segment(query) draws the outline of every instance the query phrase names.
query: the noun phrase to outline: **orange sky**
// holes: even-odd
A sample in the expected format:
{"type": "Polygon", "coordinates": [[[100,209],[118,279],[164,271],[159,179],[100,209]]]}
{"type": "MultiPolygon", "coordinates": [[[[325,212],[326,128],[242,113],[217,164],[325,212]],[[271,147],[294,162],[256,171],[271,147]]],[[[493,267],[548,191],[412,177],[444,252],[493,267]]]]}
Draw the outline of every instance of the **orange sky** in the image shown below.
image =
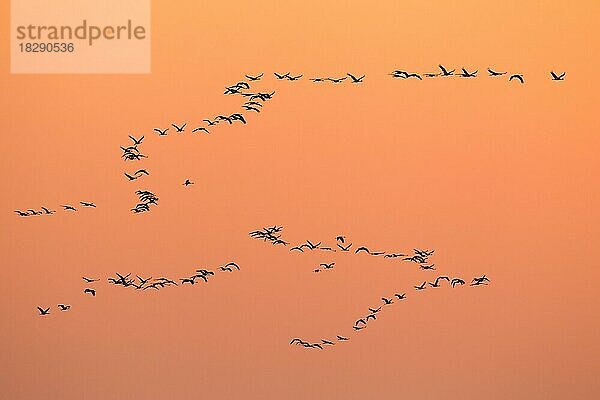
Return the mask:
{"type": "MultiPolygon", "coordinates": [[[[600,258],[598,70],[599,2],[515,1],[486,4],[477,1],[401,2],[307,2],[285,5],[273,1],[252,5],[160,0],[152,3],[152,73],[148,75],[9,75],[9,26],[0,26],[0,121],[2,127],[0,169],[4,190],[0,202],[2,277],[0,281],[0,386],[5,399],[198,399],[416,398],[421,399],[588,399],[600,396],[597,281],[600,258]],[[435,249],[436,272],[420,271],[416,265],[363,255],[315,253],[301,254],[248,238],[249,231],[273,224],[284,225],[283,237],[295,244],[308,240],[331,243],[338,234],[375,249],[407,251],[415,247],[435,249]],[[259,71],[266,75],[256,88],[277,93],[260,114],[247,114],[248,125],[219,126],[209,134],[156,136],[151,129],[185,121],[196,126],[204,118],[239,111],[240,97],[223,95],[223,87],[259,71]],[[116,271],[151,276],[186,277],[196,268],[215,267],[234,259],[243,270],[216,278],[205,285],[139,292],[106,285],[106,278],[116,271]],[[398,80],[386,75],[396,68],[419,72],[434,71],[437,64],[480,70],[478,79],[398,80]],[[440,274],[470,278],[486,273],[493,281],[488,287],[443,288],[416,293],[411,286],[440,274]],[[95,201],[97,209],[20,219],[12,210],[80,202],[95,201]],[[382,311],[380,317],[356,335],[351,324],[395,291],[408,291],[409,298],[382,311]],[[120,160],[119,145],[128,145],[127,134],[145,135],[146,161],[131,165],[120,160]],[[321,352],[287,345],[293,336],[315,341],[340,334],[352,339],[321,352]],[[138,188],[150,189],[160,197],[160,205],[144,215],[130,214],[138,188]],[[365,84],[315,85],[305,78],[349,73],[366,74],[365,84]],[[525,86],[485,76],[487,66],[525,75],[525,86]],[[101,277],[95,299],[83,294],[82,275],[101,277]],[[122,175],[141,166],[152,175],[130,184],[122,175]],[[272,71],[305,74],[298,82],[275,81],[272,71]],[[549,70],[568,71],[565,82],[550,81],[549,70]],[[335,269],[317,274],[311,272],[322,262],[336,262],[335,269]],[[53,306],[49,317],[37,317],[36,305],[53,306]],[[72,304],[70,312],[58,313],[56,303],[72,304]],[[197,183],[187,188],[180,185],[187,177],[197,183]]],[[[0,5],[0,17],[8,22],[9,5],[0,5]]]]}

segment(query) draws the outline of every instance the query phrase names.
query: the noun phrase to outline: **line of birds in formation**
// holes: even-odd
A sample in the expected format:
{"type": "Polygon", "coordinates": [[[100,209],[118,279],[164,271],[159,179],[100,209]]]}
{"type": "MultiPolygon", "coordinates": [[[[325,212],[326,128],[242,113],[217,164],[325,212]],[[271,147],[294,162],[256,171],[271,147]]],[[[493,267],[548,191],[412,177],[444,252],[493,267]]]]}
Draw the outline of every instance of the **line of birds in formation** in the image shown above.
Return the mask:
{"type": "MultiPolygon", "coordinates": [[[[138,275],[133,278],[130,273],[124,275],[116,272],[114,277],[108,277],[107,282],[112,285],[121,286],[125,288],[129,287],[138,290],[146,290],[151,289],[158,290],[170,286],[179,286],[176,280],[164,277],[156,278],[151,277],[145,278],[138,275]]],[[[198,283],[197,280],[202,280],[207,283],[210,277],[215,275],[215,271],[207,269],[197,269],[194,274],[178,279],[181,285],[189,284],[193,285],[198,283]]],[[[218,267],[217,272],[232,272],[241,270],[240,266],[235,262],[230,262],[218,267]]],[[[51,307],[44,308],[40,306],[36,306],[40,316],[45,316],[50,314],[51,307]]],[[[100,281],[100,278],[91,278],[83,276],[82,279],[88,286],[100,281]]],[[[85,287],[83,293],[95,297],[96,295],[96,289],[85,287]]],[[[59,311],[67,311],[71,309],[71,304],[58,304],[59,311]]]]}
{"type": "MultiPolygon", "coordinates": [[[[405,79],[414,78],[422,80],[422,76],[427,78],[442,77],[448,77],[453,76],[463,78],[476,78],[479,70],[469,71],[464,67],[458,72],[454,69],[448,69],[440,64],[438,67],[440,72],[429,72],[422,74],[400,70],[394,70],[390,75],[394,78],[398,78],[405,79]]],[[[524,74],[520,73],[509,73],[506,71],[497,71],[491,68],[487,68],[488,76],[491,77],[499,77],[508,75],[508,82],[516,80],[523,84],[525,81],[524,74]]],[[[566,72],[557,73],[553,71],[550,71],[550,78],[554,81],[564,81],[566,76],[566,72]]]]}
{"type": "MultiPolygon", "coordinates": [[[[259,91],[255,93],[245,92],[251,88],[249,83],[245,81],[240,81],[235,84],[226,87],[224,94],[228,95],[237,94],[247,99],[242,105],[243,110],[260,113],[265,102],[269,100],[274,96],[275,92],[261,92],[259,91]]],[[[209,128],[217,125],[221,123],[226,123],[232,126],[236,121],[246,125],[247,121],[242,112],[237,112],[230,114],[220,114],[211,119],[207,118],[203,119],[204,126],[198,126],[190,130],[192,134],[199,132],[210,133],[209,128]]],[[[132,135],[128,135],[129,139],[133,142],[128,145],[120,147],[123,153],[122,158],[126,161],[140,161],[149,157],[142,153],[139,148],[142,144],[145,137],[143,134],[139,139],[132,135]]],[[[150,205],[157,205],[157,198],[152,192],[139,190],[135,193],[140,197],[139,203],[130,210],[134,213],[141,213],[150,211],[150,205]]],[[[170,127],[164,128],[154,128],[153,131],[159,136],[167,136],[171,128],[177,133],[181,134],[188,131],[188,122],[182,122],[180,123],[171,123],[170,127]]],[[[150,175],[150,172],[146,169],[142,168],[132,172],[124,172],[125,179],[131,182],[150,175]]],[[[255,76],[246,75],[249,81],[253,82],[261,80],[263,74],[255,76]]],[[[189,178],[184,181],[182,185],[186,187],[195,184],[189,178]]]]}
{"type": "MultiPolygon", "coordinates": [[[[14,211],[18,216],[23,217],[38,216],[43,215],[51,215],[56,213],[58,211],[50,209],[42,206],[40,210],[28,209],[24,211],[20,210],[16,210],[14,211]]],[[[82,207],[87,208],[97,208],[96,204],[92,202],[88,202],[80,201],[79,203],[82,207]]],[[[64,211],[70,211],[74,212],[79,210],[75,207],[67,204],[68,205],[60,205],[64,211]]]]}
{"type": "MultiPolygon", "coordinates": [[[[436,270],[435,264],[430,263],[429,258],[434,254],[435,250],[429,250],[413,249],[413,253],[377,251],[374,251],[365,246],[359,246],[354,250],[354,254],[364,253],[373,256],[383,256],[383,258],[395,259],[398,258],[402,261],[414,262],[423,270],[436,270]]],[[[291,247],[289,251],[297,251],[303,253],[306,251],[317,251],[315,250],[334,252],[351,252],[354,243],[348,243],[346,236],[342,235],[335,236],[335,246],[323,245],[322,241],[314,242],[307,240],[303,243],[291,247]]],[[[287,246],[291,242],[286,242],[282,237],[283,226],[274,225],[270,227],[266,227],[249,232],[250,237],[277,245],[287,246]]],[[[334,268],[335,263],[322,263],[312,272],[319,272],[334,268]]]]}
{"type": "MultiPolygon", "coordinates": [[[[455,77],[472,78],[477,77],[478,70],[470,71],[463,67],[458,73],[455,69],[449,69],[440,64],[438,64],[439,72],[427,72],[422,74],[414,72],[410,72],[397,69],[388,74],[394,78],[408,79],[413,78],[421,80],[424,78],[444,77],[455,76],[455,77]]],[[[350,83],[354,84],[363,83],[365,75],[359,76],[348,72],[345,76],[335,78],[329,77],[318,77],[310,78],[311,81],[316,83],[321,82],[331,82],[335,84],[341,83],[347,79],[350,79],[350,83]]],[[[296,81],[301,79],[303,75],[293,75],[289,72],[285,73],[279,73],[275,72],[274,75],[277,80],[281,80],[296,81]]],[[[566,72],[558,72],[550,71],[550,78],[554,81],[564,81],[566,76],[566,72]]],[[[488,76],[493,77],[500,77],[508,74],[508,72],[497,71],[491,68],[487,68],[488,76]]],[[[520,73],[511,73],[508,78],[509,81],[516,80],[525,83],[524,75],[520,73]]]]}
{"type": "MultiPolygon", "coordinates": [[[[353,331],[357,332],[366,328],[370,320],[376,321],[383,308],[393,304],[397,301],[405,300],[407,297],[407,293],[396,293],[392,296],[387,296],[381,297],[382,303],[375,307],[369,307],[367,315],[359,318],[354,323],[352,327],[353,331]]],[[[334,346],[337,342],[350,340],[349,334],[345,336],[337,334],[335,339],[321,339],[320,342],[312,342],[298,338],[291,339],[290,345],[296,345],[305,348],[319,349],[323,350],[325,346],[334,346]]],[[[418,291],[425,290],[427,283],[433,288],[441,287],[441,282],[445,280],[454,288],[458,285],[463,286],[466,282],[460,278],[453,278],[451,279],[447,276],[438,276],[434,282],[424,282],[419,285],[415,285],[414,289],[418,291]]],[[[478,286],[487,285],[491,281],[485,274],[480,277],[474,277],[471,282],[470,286],[478,286]]]]}

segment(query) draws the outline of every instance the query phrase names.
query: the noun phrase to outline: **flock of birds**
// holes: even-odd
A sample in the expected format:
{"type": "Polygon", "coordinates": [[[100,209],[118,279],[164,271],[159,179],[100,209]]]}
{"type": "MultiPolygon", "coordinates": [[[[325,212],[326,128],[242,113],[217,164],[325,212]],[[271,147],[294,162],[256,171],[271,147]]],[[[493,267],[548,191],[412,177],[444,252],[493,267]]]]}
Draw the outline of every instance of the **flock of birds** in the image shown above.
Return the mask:
{"type": "MultiPolygon", "coordinates": [[[[406,300],[407,296],[406,292],[397,292],[392,296],[385,296],[381,297],[381,303],[373,307],[368,307],[368,312],[363,316],[357,319],[352,326],[353,332],[358,332],[368,327],[370,321],[375,321],[381,316],[379,313],[393,304],[406,300]]],[[[325,339],[321,338],[320,341],[311,341],[296,337],[291,340],[289,344],[299,346],[308,349],[318,349],[323,350],[325,346],[335,346],[337,342],[341,342],[350,340],[350,334],[341,335],[337,334],[335,339],[325,339]]],[[[466,282],[462,279],[457,277],[451,279],[447,276],[439,276],[432,282],[426,281],[419,285],[415,285],[414,288],[417,291],[425,290],[428,284],[432,288],[440,288],[442,281],[447,281],[452,288],[459,286],[465,285],[466,282]]],[[[479,286],[486,285],[491,281],[484,275],[480,277],[474,277],[469,286],[479,286]]]]}
{"type": "MultiPolygon", "coordinates": [[[[456,69],[449,69],[441,64],[438,65],[439,72],[427,72],[422,74],[400,70],[394,70],[390,75],[394,78],[406,79],[413,78],[420,80],[424,78],[445,77],[449,77],[453,76],[463,78],[476,78],[479,70],[470,71],[463,67],[460,72],[456,72],[456,69]]],[[[508,75],[508,82],[515,80],[523,84],[525,83],[524,73],[509,73],[506,71],[501,72],[491,68],[487,68],[488,77],[500,77],[508,75]]],[[[550,78],[554,81],[564,81],[566,76],[566,72],[557,73],[553,71],[550,71],[550,78]]]]}
{"type": "MultiPolygon", "coordinates": [[[[241,105],[243,111],[217,115],[211,118],[204,118],[201,124],[191,129],[192,134],[200,132],[208,134],[217,126],[223,124],[232,125],[236,123],[246,124],[247,120],[243,112],[261,113],[266,102],[274,97],[275,91],[266,92],[251,90],[254,83],[262,80],[264,73],[256,75],[245,75],[246,80],[241,80],[232,85],[225,87],[224,95],[239,96],[243,101],[241,105]]],[[[434,254],[434,250],[415,249],[411,252],[390,252],[379,250],[373,250],[364,245],[356,246],[347,240],[345,235],[338,235],[331,244],[308,240],[290,247],[289,251],[301,253],[317,251],[360,254],[415,263],[422,271],[436,271],[435,264],[430,262],[430,257],[434,254]]],[[[157,278],[117,273],[107,279],[109,284],[141,291],[161,289],[174,286],[195,285],[202,281],[206,283],[216,272],[208,269],[198,269],[190,275],[176,279],[164,277],[157,278]]],[[[390,74],[393,78],[404,79],[417,79],[454,76],[465,78],[477,78],[478,70],[471,72],[463,67],[459,73],[452,69],[448,69],[440,64],[438,72],[421,74],[396,69],[390,74]]],[[[398,292],[391,296],[381,297],[382,304],[375,307],[369,307],[366,315],[356,320],[352,327],[354,333],[365,329],[371,320],[375,321],[383,308],[406,299],[407,294],[398,292]]],[[[276,245],[287,246],[292,244],[282,238],[283,226],[274,225],[249,232],[250,237],[276,245]]],[[[137,137],[129,134],[130,144],[121,147],[123,161],[142,161],[149,157],[140,150],[146,136],[137,137]]],[[[135,192],[139,202],[130,210],[135,214],[151,211],[151,206],[158,206],[159,197],[147,189],[139,189],[135,192]]],[[[467,284],[462,278],[441,275],[434,279],[414,286],[414,290],[422,291],[428,288],[440,288],[445,280],[453,288],[467,284]]],[[[337,342],[350,340],[350,335],[336,335],[336,339],[322,339],[318,342],[312,342],[297,338],[292,339],[290,345],[296,344],[304,348],[313,348],[322,349],[326,346],[334,346],[337,342]]],[[[347,81],[352,84],[363,84],[366,75],[348,73],[340,77],[315,77],[309,79],[315,83],[325,83],[340,84],[347,81]]],[[[172,123],[166,128],[154,128],[154,132],[159,136],[168,136],[172,129],[177,134],[188,133],[188,122],[172,123]]],[[[144,167],[123,173],[128,182],[133,182],[151,175],[144,167]]],[[[488,67],[488,75],[492,77],[508,76],[509,81],[525,82],[523,74],[500,72],[488,67]]],[[[15,211],[19,216],[50,215],[57,211],[43,207],[39,210],[15,211]]],[[[82,277],[86,285],[82,292],[92,297],[96,297],[96,289],[91,287],[101,279],[82,277]]],[[[299,81],[303,74],[296,75],[289,73],[274,73],[276,80],[287,81],[299,81]]],[[[218,267],[217,273],[231,273],[241,269],[234,261],[218,267]]],[[[336,262],[325,261],[312,271],[316,273],[336,268],[336,262]]],[[[487,275],[472,278],[471,286],[487,285],[490,281],[487,275]]],[[[566,72],[558,73],[550,71],[550,78],[555,81],[564,81],[566,72]]],[[[50,315],[51,307],[37,307],[39,316],[50,315]]],[[[62,303],[56,306],[62,313],[71,310],[71,305],[62,303]]],[[[64,211],[78,211],[73,205],[62,205],[64,211]]],[[[181,184],[186,188],[195,183],[188,178],[181,184]]],[[[84,207],[97,207],[93,202],[79,202],[84,207]]]]}
{"type": "MultiPolygon", "coordinates": [[[[46,207],[42,206],[40,210],[28,209],[24,211],[20,210],[16,210],[14,211],[18,216],[23,217],[37,216],[46,215],[51,215],[56,213],[58,211],[50,209],[46,207]]],[[[63,211],[74,212],[79,211],[75,206],[68,204],[65,205],[60,205],[63,209],[63,211]]],[[[91,202],[80,201],[79,204],[84,208],[95,208],[97,207],[95,203],[91,202]]]]}
{"type": "MultiPolygon", "coordinates": [[[[243,100],[241,107],[244,111],[257,113],[261,112],[266,102],[274,97],[275,91],[264,92],[259,90],[251,90],[253,85],[264,78],[264,72],[256,75],[248,74],[244,75],[245,80],[241,80],[234,84],[225,87],[224,94],[241,96],[243,100]]],[[[478,70],[469,71],[465,66],[458,71],[439,64],[437,72],[420,73],[397,69],[388,74],[393,78],[404,79],[412,78],[420,80],[424,78],[447,77],[474,78],[478,76],[478,70]]],[[[202,123],[190,129],[192,134],[200,132],[207,134],[216,126],[222,124],[232,125],[238,123],[246,124],[247,120],[243,112],[236,112],[229,114],[220,114],[210,118],[203,118],[202,123]]],[[[132,135],[127,135],[132,142],[125,146],[121,146],[123,161],[141,161],[149,156],[142,153],[140,149],[145,136],[138,138],[132,135]]],[[[318,77],[308,78],[313,82],[318,83],[329,82],[333,84],[339,84],[347,80],[352,84],[363,84],[366,75],[347,73],[343,76],[333,77],[318,77]]],[[[159,136],[166,136],[171,132],[182,134],[188,131],[188,122],[177,123],[173,122],[166,128],[154,128],[153,131],[159,136]]],[[[493,77],[508,76],[508,81],[515,80],[525,84],[524,74],[501,71],[491,68],[487,68],[488,76],[493,77]]],[[[20,210],[14,210],[21,217],[40,215],[50,215],[56,212],[43,206],[41,210],[28,209],[24,211],[20,210]]],[[[150,172],[143,168],[138,168],[134,171],[124,172],[125,179],[130,182],[149,176],[150,172]]],[[[303,78],[303,74],[282,73],[274,72],[273,75],[277,81],[298,81],[303,78]]],[[[150,211],[150,205],[157,205],[156,201],[149,201],[141,200],[130,210],[135,214],[150,211]]],[[[550,80],[563,82],[566,78],[566,72],[549,71],[550,80]]],[[[155,200],[159,199],[154,194],[146,190],[139,189],[136,193],[137,195],[144,194],[155,200]]],[[[63,205],[65,211],[78,211],[73,205],[63,205]]],[[[183,182],[183,186],[187,187],[194,184],[189,178],[183,182]]],[[[90,203],[81,202],[81,206],[88,207],[90,203]]],[[[273,244],[284,244],[278,240],[273,244]]]]}
{"type": "MultiPolygon", "coordinates": [[[[372,250],[363,245],[357,246],[350,242],[345,235],[337,235],[332,243],[327,244],[322,241],[316,241],[306,240],[299,244],[291,246],[289,251],[294,251],[300,253],[319,251],[355,254],[360,254],[387,259],[396,259],[400,261],[416,264],[423,271],[436,271],[435,264],[430,261],[436,250],[414,248],[412,251],[390,252],[379,250],[372,250]]],[[[380,311],[384,308],[407,298],[406,292],[397,292],[392,296],[385,296],[381,297],[382,304],[368,308],[368,314],[356,320],[352,328],[354,333],[366,328],[369,322],[377,319],[380,311]]],[[[282,239],[283,226],[275,225],[254,230],[249,233],[250,237],[265,242],[269,242],[274,245],[286,246],[291,243],[282,239]]],[[[414,290],[419,292],[429,288],[433,289],[442,287],[444,281],[452,288],[465,285],[466,281],[459,277],[451,277],[444,275],[440,275],[433,279],[426,279],[421,283],[413,286],[414,290]]],[[[321,339],[317,342],[305,340],[297,337],[291,340],[290,345],[295,345],[309,349],[324,349],[324,346],[334,346],[337,342],[350,340],[350,334],[342,335],[337,334],[335,339],[321,339]]],[[[313,269],[314,273],[333,270],[337,262],[321,262],[317,268],[313,269]]],[[[490,284],[490,279],[485,275],[471,279],[470,286],[480,286],[490,284]]]]}
{"type": "MultiPolygon", "coordinates": [[[[171,286],[183,286],[187,284],[193,285],[198,283],[201,280],[207,283],[210,277],[214,277],[216,273],[230,273],[241,270],[240,266],[235,262],[229,262],[218,267],[215,271],[208,269],[196,269],[192,275],[176,279],[164,277],[156,278],[151,277],[145,278],[138,275],[131,277],[131,273],[125,274],[115,273],[115,276],[111,276],[107,278],[107,283],[112,285],[144,291],[149,289],[158,290],[171,286]]],[[[89,287],[95,285],[101,279],[83,276],[82,279],[87,286],[83,289],[83,293],[96,298],[96,289],[89,287]]],[[[51,307],[45,307],[37,306],[39,316],[46,316],[50,314],[51,307]]],[[[71,308],[71,304],[58,304],[59,311],[69,311],[71,308]]]]}
{"type": "MultiPolygon", "coordinates": [[[[427,250],[415,249],[411,252],[389,252],[381,250],[372,250],[364,245],[353,247],[355,243],[350,243],[345,235],[338,235],[332,244],[324,244],[323,241],[315,241],[307,240],[297,245],[292,246],[289,251],[294,251],[302,253],[316,251],[336,252],[356,254],[364,254],[376,257],[380,256],[386,259],[396,259],[417,264],[421,270],[436,270],[435,265],[428,260],[434,254],[434,250],[427,250]]],[[[283,226],[265,227],[249,232],[250,237],[277,245],[287,246],[291,243],[285,241],[282,237],[283,226]]],[[[330,270],[334,268],[336,262],[323,262],[313,272],[317,273],[326,270],[330,270]]]]}

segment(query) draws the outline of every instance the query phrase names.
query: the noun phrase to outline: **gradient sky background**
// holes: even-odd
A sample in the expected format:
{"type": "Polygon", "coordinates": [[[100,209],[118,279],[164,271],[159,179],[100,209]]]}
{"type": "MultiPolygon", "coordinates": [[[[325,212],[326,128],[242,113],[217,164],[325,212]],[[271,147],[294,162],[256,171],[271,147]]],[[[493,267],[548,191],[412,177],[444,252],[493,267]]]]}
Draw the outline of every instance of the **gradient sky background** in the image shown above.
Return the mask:
{"type": "MultiPolygon", "coordinates": [[[[0,26],[0,120],[2,125],[0,171],[4,191],[0,198],[1,256],[4,273],[0,283],[0,398],[13,399],[226,399],[396,398],[437,399],[588,399],[600,396],[598,358],[600,252],[598,75],[600,2],[512,1],[484,4],[478,1],[339,2],[313,1],[283,5],[275,1],[253,4],[161,0],[152,3],[152,75],[9,75],[9,25],[0,26]],[[493,281],[489,287],[413,291],[412,285],[437,276],[409,264],[361,255],[298,254],[248,238],[250,230],[273,224],[285,225],[284,237],[296,244],[307,239],[331,243],[341,233],[354,243],[388,251],[434,248],[437,273],[468,278],[486,273],[493,281]],[[240,98],[222,95],[223,87],[259,71],[266,74],[258,89],[277,92],[260,115],[248,115],[248,124],[215,128],[210,135],[156,137],[151,129],[185,121],[192,125],[207,117],[239,110],[240,98]],[[206,285],[140,293],[109,286],[104,279],[116,271],[143,275],[182,277],[201,267],[213,268],[233,259],[243,267],[239,273],[219,276],[206,285]],[[478,79],[393,80],[387,75],[391,70],[434,71],[437,64],[480,70],[478,79]],[[122,174],[139,166],[121,161],[119,146],[128,143],[127,134],[146,135],[142,149],[151,157],[141,164],[152,176],[129,184],[122,174]],[[316,85],[303,78],[296,82],[274,81],[272,71],[335,76],[351,72],[367,75],[363,85],[316,85]],[[49,217],[19,218],[11,211],[80,201],[96,201],[98,209],[49,217]],[[407,291],[410,298],[383,311],[375,322],[355,336],[350,328],[356,319],[395,291],[407,291]],[[291,337],[314,340],[352,334],[352,340],[322,352],[288,346],[291,337]],[[150,189],[160,197],[160,206],[145,215],[131,215],[137,188],[150,189]],[[525,86],[484,76],[487,66],[525,75],[525,86]],[[101,277],[95,299],[83,294],[82,275],[101,277]],[[335,269],[319,275],[310,272],[321,262],[336,261],[335,269]],[[567,81],[551,82],[549,70],[567,71],[567,81]],[[38,318],[36,305],[53,306],[52,316],[38,318]],[[72,311],[59,314],[56,303],[72,303],[72,311]],[[188,177],[197,183],[187,189],[180,185],[188,177]]],[[[1,20],[8,21],[9,5],[0,5],[1,20]]]]}

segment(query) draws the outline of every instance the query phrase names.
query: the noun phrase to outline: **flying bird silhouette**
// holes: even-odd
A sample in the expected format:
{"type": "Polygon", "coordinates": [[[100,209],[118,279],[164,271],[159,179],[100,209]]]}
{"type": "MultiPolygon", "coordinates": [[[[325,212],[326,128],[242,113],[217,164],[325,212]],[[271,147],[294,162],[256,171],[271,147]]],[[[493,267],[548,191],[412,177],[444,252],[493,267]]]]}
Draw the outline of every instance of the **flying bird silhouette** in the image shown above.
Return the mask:
{"type": "Polygon", "coordinates": [[[140,139],[136,139],[136,138],[130,135],[127,136],[133,141],[134,145],[136,145],[141,144],[144,138],[144,136],[141,136],[140,139]]]}
{"type": "Polygon", "coordinates": [[[365,78],[365,75],[360,76],[362,77],[357,77],[349,73],[347,73],[347,77],[348,75],[351,79],[351,83],[362,83],[364,78],[365,78]]]}
{"type": "Polygon", "coordinates": [[[487,69],[489,76],[501,76],[506,74],[508,72],[499,72],[495,71],[490,68],[487,69]]]}
{"type": "Polygon", "coordinates": [[[185,127],[187,126],[187,123],[182,124],[184,125],[179,126],[175,124],[171,124],[172,127],[176,129],[176,132],[180,133],[185,131],[185,127]]]}
{"type": "Polygon", "coordinates": [[[94,289],[86,288],[84,291],[84,293],[88,293],[95,297],[96,295],[96,291],[94,289]]]}
{"type": "Polygon", "coordinates": [[[50,311],[50,307],[44,309],[38,306],[37,309],[39,312],[39,314],[40,316],[49,315],[50,311]]]}
{"type": "Polygon", "coordinates": [[[170,128],[167,128],[163,130],[162,130],[158,128],[154,128],[154,131],[158,133],[160,137],[161,136],[166,136],[169,129],[170,128]]]}
{"type": "Polygon", "coordinates": [[[263,75],[263,73],[259,73],[261,74],[255,76],[249,75],[245,75],[245,77],[251,81],[257,81],[261,79],[263,75]]]}
{"type": "Polygon", "coordinates": [[[565,77],[566,73],[567,72],[563,72],[558,75],[553,71],[550,72],[552,80],[557,81],[563,81],[565,77]]]}
{"type": "Polygon", "coordinates": [[[515,79],[519,80],[522,85],[524,83],[524,79],[522,74],[514,74],[509,77],[509,82],[515,79]]]}

